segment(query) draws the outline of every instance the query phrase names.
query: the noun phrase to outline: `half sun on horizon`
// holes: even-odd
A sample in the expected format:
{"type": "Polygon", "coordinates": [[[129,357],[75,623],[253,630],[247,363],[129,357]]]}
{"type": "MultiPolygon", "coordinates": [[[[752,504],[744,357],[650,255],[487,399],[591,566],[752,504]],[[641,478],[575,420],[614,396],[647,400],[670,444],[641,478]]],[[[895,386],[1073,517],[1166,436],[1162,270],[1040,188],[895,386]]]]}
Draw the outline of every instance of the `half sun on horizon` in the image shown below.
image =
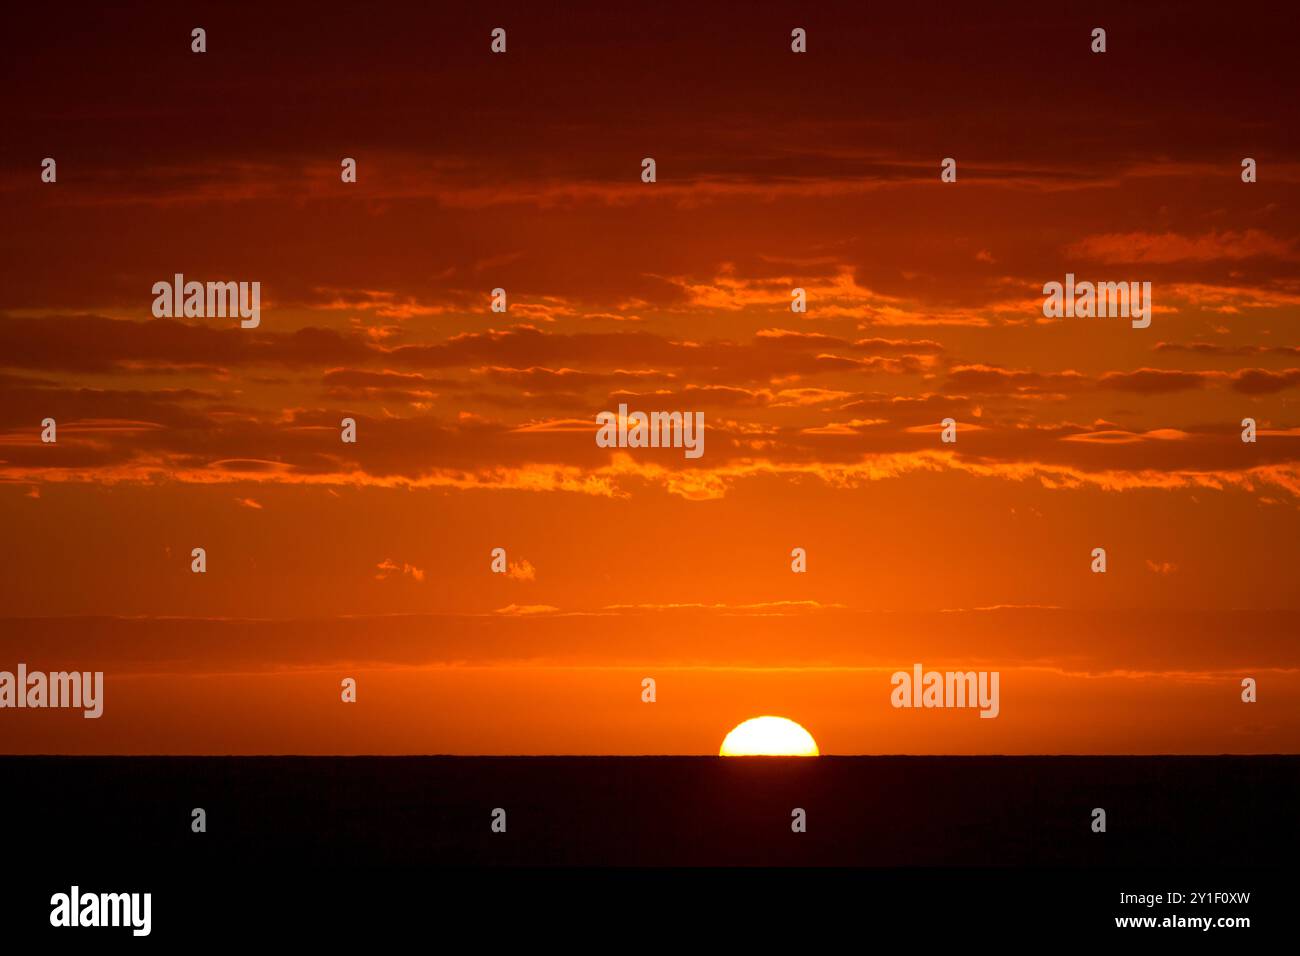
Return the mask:
{"type": "Polygon", "coordinates": [[[797,723],[789,719],[775,716],[761,716],[744,721],[727,734],[722,743],[719,753],[723,757],[746,756],[794,756],[805,757],[820,756],[817,744],[809,732],[797,723]]]}

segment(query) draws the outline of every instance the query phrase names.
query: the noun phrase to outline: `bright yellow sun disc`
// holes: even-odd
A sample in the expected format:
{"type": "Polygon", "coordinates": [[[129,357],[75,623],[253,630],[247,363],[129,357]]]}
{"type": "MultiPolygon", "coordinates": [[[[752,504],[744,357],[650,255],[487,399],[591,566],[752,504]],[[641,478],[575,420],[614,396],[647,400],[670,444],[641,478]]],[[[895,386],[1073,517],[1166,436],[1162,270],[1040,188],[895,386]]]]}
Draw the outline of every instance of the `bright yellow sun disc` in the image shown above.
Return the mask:
{"type": "Polygon", "coordinates": [[[720,756],[819,756],[819,751],[816,743],[808,732],[796,722],[784,718],[772,716],[761,716],[744,721],[727,734],[720,748],[720,756]]]}

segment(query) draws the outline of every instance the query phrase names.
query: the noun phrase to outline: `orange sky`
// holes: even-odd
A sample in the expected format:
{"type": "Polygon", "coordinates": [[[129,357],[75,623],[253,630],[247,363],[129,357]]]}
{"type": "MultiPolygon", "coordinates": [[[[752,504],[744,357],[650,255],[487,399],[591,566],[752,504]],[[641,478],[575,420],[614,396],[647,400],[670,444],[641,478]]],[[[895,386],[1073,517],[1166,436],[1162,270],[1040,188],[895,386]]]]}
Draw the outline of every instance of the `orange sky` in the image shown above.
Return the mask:
{"type": "Polygon", "coordinates": [[[1300,592],[1293,586],[1300,529],[1299,99],[1283,5],[1231,22],[1194,4],[1115,5],[1062,14],[1031,5],[975,15],[757,3],[741,17],[685,6],[378,10],[22,11],[23,46],[4,70],[0,189],[0,519],[0,669],[105,669],[106,716],[0,710],[0,748],[8,752],[273,753],[709,753],[740,719],[773,712],[804,723],[825,753],[1276,752],[1300,748],[1300,592]],[[1002,715],[891,709],[889,674],[914,664],[1002,672],[1002,715]],[[1152,282],[1155,315],[1147,330],[1118,319],[1044,319],[1042,286],[1070,272],[1085,280],[1152,282]],[[633,409],[704,412],[707,451],[598,449],[594,416],[623,402],[633,409]],[[190,279],[262,282],[262,321],[152,318],[152,284],[180,272],[190,279]],[[492,548],[506,548],[513,573],[490,574],[492,548]],[[508,54],[487,52],[492,27],[507,27],[508,54]],[[957,445],[938,441],[943,417],[961,422],[957,445]],[[1241,677],[1259,680],[1259,703],[1240,703],[1241,677]],[[358,678],[358,704],[338,701],[343,676],[358,678]],[[188,52],[194,25],[207,28],[209,53],[188,52]],[[792,27],[808,29],[808,54],[788,51],[792,27]],[[358,420],[358,444],[339,442],[341,417],[358,420]],[[343,156],[358,159],[358,183],[338,181],[343,156]],[[207,548],[208,574],[190,574],[189,552],[207,548]],[[1087,50],[1096,25],[1108,28],[1108,53],[1087,50]],[[492,288],[507,289],[509,313],[489,312],[492,288]],[[44,156],[58,159],[58,183],[39,182],[44,156]],[[1259,161],[1259,182],[1240,182],[1243,156],[1259,161]],[[790,572],[794,546],[808,549],[808,574],[790,572]],[[642,677],[658,680],[658,702],[640,703],[642,677]],[[938,181],[944,156],[958,160],[958,182],[938,181]],[[794,286],[808,290],[807,314],[789,311],[794,286]],[[44,417],[58,420],[57,445],[39,441],[44,417]],[[1088,570],[1096,546],[1108,549],[1108,573],[1088,570]],[[1239,441],[1246,416],[1260,423],[1257,444],[1239,441]],[[644,156],[657,159],[657,183],[639,181],[644,156]]]}

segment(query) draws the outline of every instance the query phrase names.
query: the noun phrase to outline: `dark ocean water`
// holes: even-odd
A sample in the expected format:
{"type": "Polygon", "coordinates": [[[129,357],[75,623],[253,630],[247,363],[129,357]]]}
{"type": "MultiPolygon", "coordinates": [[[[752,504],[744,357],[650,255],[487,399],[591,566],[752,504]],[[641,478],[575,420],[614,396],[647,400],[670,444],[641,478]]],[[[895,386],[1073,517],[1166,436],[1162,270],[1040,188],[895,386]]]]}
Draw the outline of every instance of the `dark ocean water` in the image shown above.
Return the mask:
{"type": "Polygon", "coordinates": [[[128,857],[140,864],[235,867],[289,863],[413,865],[844,866],[1245,866],[1290,864],[1300,850],[1300,757],[852,757],[729,759],[694,757],[203,757],[0,757],[0,800],[8,850],[71,863],[128,857]],[[207,833],[191,833],[191,810],[206,810],[207,833]],[[1091,832],[1092,809],[1106,809],[1107,833],[1091,832]],[[807,833],[791,832],[791,812],[806,811],[807,833]],[[493,809],[506,810],[506,833],[493,833],[493,809]]]}

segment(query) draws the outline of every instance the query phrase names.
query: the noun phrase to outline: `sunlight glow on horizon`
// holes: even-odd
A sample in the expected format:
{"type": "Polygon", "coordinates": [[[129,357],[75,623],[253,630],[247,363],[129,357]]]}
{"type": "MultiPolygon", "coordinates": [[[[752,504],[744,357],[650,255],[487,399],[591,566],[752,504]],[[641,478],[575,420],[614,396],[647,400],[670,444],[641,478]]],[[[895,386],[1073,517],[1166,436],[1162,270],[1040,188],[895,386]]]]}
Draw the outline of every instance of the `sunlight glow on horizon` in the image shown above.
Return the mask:
{"type": "Polygon", "coordinates": [[[807,757],[819,755],[818,747],[812,736],[799,724],[786,718],[771,716],[761,716],[744,721],[726,735],[719,751],[719,756],[796,756],[807,757]]]}

